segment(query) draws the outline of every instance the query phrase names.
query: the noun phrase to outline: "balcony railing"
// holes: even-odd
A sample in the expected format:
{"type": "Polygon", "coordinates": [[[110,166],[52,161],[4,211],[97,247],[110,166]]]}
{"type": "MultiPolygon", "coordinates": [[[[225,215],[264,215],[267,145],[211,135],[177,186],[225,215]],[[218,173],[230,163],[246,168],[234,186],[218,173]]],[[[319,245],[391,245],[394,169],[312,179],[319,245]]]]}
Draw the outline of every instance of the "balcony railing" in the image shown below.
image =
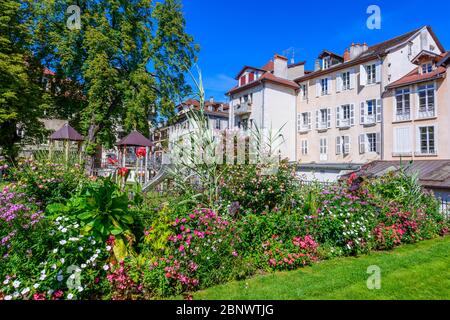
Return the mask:
{"type": "Polygon", "coordinates": [[[351,122],[350,119],[342,119],[344,120],[340,120],[339,127],[340,128],[349,128],[351,126],[351,122]]]}
{"type": "Polygon", "coordinates": [[[234,112],[237,116],[238,115],[244,114],[251,113],[252,108],[252,103],[250,102],[245,102],[240,104],[236,106],[235,105],[234,112]]]}
{"type": "Polygon", "coordinates": [[[302,124],[301,126],[300,124],[299,132],[306,132],[310,130],[310,126],[308,125],[302,124]]]}
{"type": "Polygon", "coordinates": [[[376,122],[376,116],[374,115],[367,115],[364,120],[364,124],[367,125],[375,124],[376,122]]]}
{"type": "Polygon", "coordinates": [[[328,128],[328,126],[326,122],[319,122],[317,128],[317,130],[321,131],[322,130],[327,130],[328,128]]]}
{"type": "Polygon", "coordinates": [[[435,117],[435,110],[433,109],[431,110],[419,110],[419,115],[418,113],[419,118],[431,118],[435,117]]]}
{"type": "Polygon", "coordinates": [[[397,113],[396,116],[396,121],[407,121],[411,119],[411,115],[408,111],[408,113],[397,113]]]}

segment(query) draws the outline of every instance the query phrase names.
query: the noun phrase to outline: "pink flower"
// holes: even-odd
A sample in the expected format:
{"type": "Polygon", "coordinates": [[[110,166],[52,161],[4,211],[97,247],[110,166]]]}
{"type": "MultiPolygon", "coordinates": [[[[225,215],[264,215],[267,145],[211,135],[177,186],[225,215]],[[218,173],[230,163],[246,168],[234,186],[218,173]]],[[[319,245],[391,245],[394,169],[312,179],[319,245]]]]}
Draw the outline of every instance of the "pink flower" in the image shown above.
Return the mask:
{"type": "Polygon", "coordinates": [[[183,252],[185,249],[184,245],[180,245],[179,250],[181,252],[183,252]]]}

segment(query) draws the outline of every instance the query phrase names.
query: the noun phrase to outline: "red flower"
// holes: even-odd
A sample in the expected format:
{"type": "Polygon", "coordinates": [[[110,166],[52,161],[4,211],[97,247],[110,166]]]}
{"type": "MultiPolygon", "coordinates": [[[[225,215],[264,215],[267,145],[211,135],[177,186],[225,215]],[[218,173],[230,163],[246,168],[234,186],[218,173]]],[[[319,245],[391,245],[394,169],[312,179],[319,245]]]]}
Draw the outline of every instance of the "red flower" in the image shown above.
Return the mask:
{"type": "Polygon", "coordinates": [[[136,152],[136,156],[140,158],[143,157],[147,156],[146,155],[146,149],[145,147],[141,147],[137,149],[136,152]]]}
{"type": "Polygon", "coordinates": [[[122,177],[126,177],[126,175],[127,175],[129,171],[126,167],[123,167],[118,170],[118,175],[122,177]]]}
{"type": "Polygon", "coordinates": [[[118,164],[118,159],[110,158],[108,158],[108,162],[110,165],[114,165],[118,164]]]}

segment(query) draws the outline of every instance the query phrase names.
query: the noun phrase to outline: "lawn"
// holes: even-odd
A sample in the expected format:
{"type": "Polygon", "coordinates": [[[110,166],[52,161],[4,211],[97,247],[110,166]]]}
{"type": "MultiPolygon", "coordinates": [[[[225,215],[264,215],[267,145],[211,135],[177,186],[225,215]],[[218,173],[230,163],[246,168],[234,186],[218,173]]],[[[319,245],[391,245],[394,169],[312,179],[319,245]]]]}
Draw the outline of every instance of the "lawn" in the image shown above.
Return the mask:
{"type": "Polygon", "coordinates": [[[251,299],[260,300],[293,300],[302,299],[325,300],[343,299],[360,300],[378,300],[397,299],[401,300],[450,299],[450,237],[446,237],[411,245],[406,245],[389,252],[376,252],[369,255],[356,258],[341,258],[325,261],[296,271],[276,273],[257,277],[241,282],[234,282],[208,289],[194,294],[194,299],[222,300],[220,299],[243,300],[251,299]],[[379,266],[381,270],[381,290],[369,290],[366,285],[368,277],[367,268],[373,265],[379,266]]]}

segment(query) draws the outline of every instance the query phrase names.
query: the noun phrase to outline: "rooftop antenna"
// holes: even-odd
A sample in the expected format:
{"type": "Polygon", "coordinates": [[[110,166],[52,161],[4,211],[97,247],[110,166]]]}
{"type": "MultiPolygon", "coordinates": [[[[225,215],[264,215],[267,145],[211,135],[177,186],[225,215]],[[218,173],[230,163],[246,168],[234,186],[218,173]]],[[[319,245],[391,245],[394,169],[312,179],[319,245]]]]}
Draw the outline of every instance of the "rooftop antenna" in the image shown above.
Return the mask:
{"type": "Polygon", "coordinates": [[[287,57],[291,56],[290,63],[293,64],[295,63],[295,48],[293,47],[291,47],[283,51],[283,55],[287,57]]]}

